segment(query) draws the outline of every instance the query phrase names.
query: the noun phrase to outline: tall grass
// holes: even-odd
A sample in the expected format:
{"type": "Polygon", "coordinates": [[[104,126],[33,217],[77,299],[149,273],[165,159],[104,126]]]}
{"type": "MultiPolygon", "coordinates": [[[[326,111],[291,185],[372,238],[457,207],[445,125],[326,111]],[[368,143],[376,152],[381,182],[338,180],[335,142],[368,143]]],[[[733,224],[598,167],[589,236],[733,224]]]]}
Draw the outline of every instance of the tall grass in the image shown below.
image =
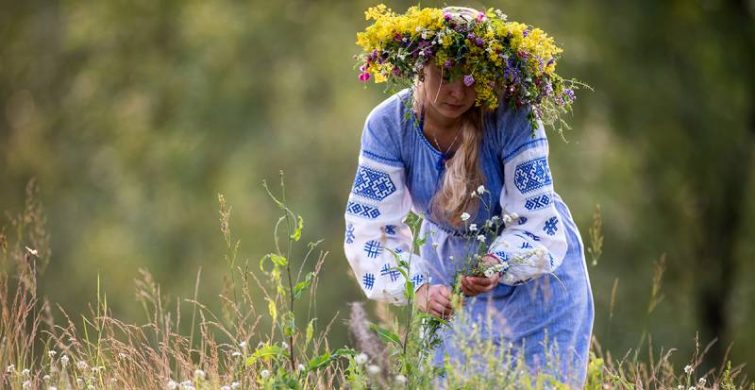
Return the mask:
{"type": "MultiPolygon", "coordinates": [[[[144,322],[128,323],[117,318],[107,304],[107,294],[98,287],[89,314],[73,316],[37,294],[37,282],[52,256],[42,207],[37,198],[37,186],[32,180],[27,187],[27,200],[23,211],[10,217],[0,230],[0,387],[12,389],[123,389],[345,388],[434,388],[443,383],[448,388],[565,388],[547,373],[531,373],[510,357],[496,353],[491,341],[482,337],[474,323],[464,343],[475,346],[464,351],[473,363],[460,366],[449,360],[441,369],[431,364],[435,330],[444,325],[411,306],[396,310],[380,304],[371,316],[359,302],[351,305],[349,322],[354,345],[335,349],[326,340],[332,321],[322,323],[315,318],[319,275],[328,253],[319,248],[322,241],[301,243],[304,219],[288,206],[282,175],[278,194],[265,184],[270,200],[282,213],[274,226],[270,252],[257,262],[246,260],[231,227],[231,206],[219,195],[219,226],[225,241],[227,271],[218,314],[196,299],[202,277],[199,271],[193,297],[169,302],[150,273],[143,269],[136,284],[137,298],[144,310],[144,322]],[[260,294],[267,303],[259,308],[260,294]],[[293,253],[305,253],[298,259],[293,253]]],[[[755,388],[741,373],[741,366],[733,367],[728,362],[717,371],[697,372],[706,350],[698,348],[686,367],[674,367],[670,359],[673,349],[655,355],[651,336],[645,336],[635,350],[616,357],[594,340],[586,387],[590,389],[629,388],[633,389],[700,388],[728,389],[755,388]]],[[[656,268],[650,311],[659,303],[662,265],[656,268]]],[[[591,229],[590,236],[601,238],[591,253],[595,262],[602,249],[602,237],[591,229]]],[[[415,230],[421,220],[413,215],[408,221],[415,230]]],[[[415,234],[415,246],[423,240],[415,234]]]]}

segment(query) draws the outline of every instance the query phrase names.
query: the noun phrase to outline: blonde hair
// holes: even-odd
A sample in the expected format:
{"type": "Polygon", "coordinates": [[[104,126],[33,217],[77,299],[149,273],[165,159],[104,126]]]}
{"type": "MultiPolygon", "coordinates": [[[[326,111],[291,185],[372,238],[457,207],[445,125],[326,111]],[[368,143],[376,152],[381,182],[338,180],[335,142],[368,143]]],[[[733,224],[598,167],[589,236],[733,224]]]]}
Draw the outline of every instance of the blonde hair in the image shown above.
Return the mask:
{"type": "MultiPolygon", "coordinates": [[[[466,212],[474,216],[479,208],[479,198],[470,196],[472,192],[485,182],[484,174],[480,166],[480,146],[484,130],[483,111],[478,107],[472,107],[461,116],[461,142],[453,157],[445,162],[445,168],[440,187],[431,200],[430,205],[430,215],[436,220],[448,222],[451,226],[458,227],[462,224],[461,215],[466,212]]],[[[420,81],[413,94],[415,112],[421,112],[424,106],[424,83],[420,81]]]]}

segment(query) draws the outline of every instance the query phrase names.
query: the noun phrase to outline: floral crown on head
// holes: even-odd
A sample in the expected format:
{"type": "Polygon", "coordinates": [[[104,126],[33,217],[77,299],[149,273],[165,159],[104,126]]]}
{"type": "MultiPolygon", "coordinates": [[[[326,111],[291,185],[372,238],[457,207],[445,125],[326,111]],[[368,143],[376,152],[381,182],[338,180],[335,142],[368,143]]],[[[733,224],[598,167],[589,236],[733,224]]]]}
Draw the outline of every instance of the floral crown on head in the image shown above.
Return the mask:
{"type": "Polygon", "coordinates": [[[529,120],[535,129],[539,120],[555,128],[555,123],[565,124],[560,118],[561,113],[569,111],[575,98],[574,90],[585,85],[575,80],[567,80],[556,74],[556,63],[562,51],[544,31],[521,23],[507,21],[507,16],[495,8],[484,12],[464,7],[428,8],[410,7],[405,14],[396,14],[384,5],[369,8],[365,13],[366,20],[375,21],[363,31],[357,34],[357,43],[364,51],[356,56],[360,72],[359,79],[366,82],[372,78],[377,83],[387,82],[401,88],[410,86],[432,59],[449,80],[463,79],[465,85],[474,87],[476,94],[475,106],[491,111],[498,107],[500,97],[514,107],[530,106],[529,120]]]}

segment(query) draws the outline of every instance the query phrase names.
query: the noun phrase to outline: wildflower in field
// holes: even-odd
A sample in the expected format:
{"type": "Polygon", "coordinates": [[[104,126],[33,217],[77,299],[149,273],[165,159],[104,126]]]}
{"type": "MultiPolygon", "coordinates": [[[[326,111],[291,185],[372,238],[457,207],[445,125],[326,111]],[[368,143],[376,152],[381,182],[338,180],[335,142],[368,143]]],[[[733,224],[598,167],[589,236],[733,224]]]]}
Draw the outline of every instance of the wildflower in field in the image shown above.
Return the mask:
{"type": "Polygon", "coordinates": [[[260,372],[260,376],[264,379],[268,378],[270,375],[270,371],[266,370],[268,369],[264,369],[260,372]]]}
{"type": "Polygon", "coordinates": [[[231,387],[227,385],[223,385],[225,386],[221,386],[220,389],[221,390],[231,390],[231,387]]]}
{"type": "Polygon", "coordinates": [[[510,215],[510,216],[512,220],[516,220],[519,219],[519,215],[515,212],[512,212],[510,215]]]}
{"type": "Polygon", "coordinates": [[[690,374],[694,371],[693,367],[690,365],[686,365],[684,368],[684,372],[689,375],[690,374]]]}
{"type": "Polygon", "coordinates": [[[194,372],[194,377],[195,379],[204,380],[206,376],[206,374],[203,370],[199,369],[196,369],[194,372]]]}
{"type": "Polygon", "coordinates": [[[485,235],[478,235],[477,238],[477,240],[481,242],[485,242],[486,238],[485,235]]]}
{"type": "Polygon", "coordinates": [[[380,373],[381,372],[381,368],[379,366],[375,365],[369,365],[367,368],[367,373],[371,375],[376,375],[380,373]]]}
{"type": "Polygon", "coordinates": [[[511,224],[512,218],[508,215],[504,215],[502,221],[503,219],[503,223],[508,225],[510,222],[511,224]]]}
{"type": "Polygon", "coordinates": [[[238,382],[233,382],[231,385],[231,389],[238,389],[240,387],[240,383],[238,382]]]}
{"type": "Polygon", "coordinates": [[[178,388],[178,383],[171,379],[167,382],[166,387],[169,390],[174,390],[178,388]]]}
{"type": "Polygon", "coordinates": [[[15,366],[12,364],[6,367],[6,373],[10,373],[8,374],[15,372],[15,366]]]}
{"type": "Polygon", "coordinates": [[[30,374],[30,370],[28,369],[24,369],[21,371],[21,375],[25,377],[28,377],[30,374]]]}
{"type": "Polygon", "coordinates": [[[236,357],[241,357],[242,355],[242,353],[238,351],[234,351],[232,354],[232,356],[238,358],[236,357]]]}
{"type": "Polygon", "coordinates": [[[700,378],[698,381],[698,386],[703,387],[705,386],[707,381],[706,380],[705,378],[700,378]]]}
{"type": "Polygon", "coordinates": [[[57,387],[53,386],[51,386],[47,388],[49,389],[47,390],[57,390],[57,387]]]}
{"type": "Polygon", "coordinates": [[[243,341],[239,343],[239,347],[243,349],[246,348],[247,344],[247,342],[245,341],[243,341]]]}
{"type": "Polygon", "coordinates": [[[56,355],[56,351],[52,350],[50,350],[49,352],[48,350],[48,355],[50,358],[54,358],[56,355]]]}
{"type": "Polygon", "coordinates": [[[78,387],[83,387],[84,385],[85,384],[83,379],[81,378],[76,378],[76,382],[78,387]]]}
{"type": "Polygon", "coordinates": [[[477,193],[480,195],[481,195],[485,192],[485,188],[484,185],[480,185],[477,189],[477,193]]]}
{"type": "Polygon", "coordinates": [[[297,371],[301,372],[305,370],[305,366],[303,364],[299,364],[297,368],[297,371]]]}
{"type": "Polygon", "coordinates": [[[22,388],[25,389],[31,389],[31,385],[32,385],[31,381],[27,380],[22,383],[22,388]]]}
{"type": "Polygon", "coordinates": [[[285,341],[281,343],[281,347],[284,349],[288,349],[289,347],[289,346],[285,341]]]}
{"type": "Polygon", "coordinates": [[[47,382],[51,379],[50,375],[44,375],[43,378],[44,381],[47,382]]]}
{"type": "Polygon", "coordinates": [[[88,368],[88,364],[85,361],[81,360],[82,361],[78,361],[76,365],[78,369],[82,370],[86,370],[88,368]]]}
{"type": "Polygon", "coordinates": [[[399,384],[404,384],[407,382],[407,378],[403,375],[400,374],[395,377],[395,381],[399,384]]]}
{"type": "Polygon", "coordinates": [[[364,353],[359,353],[355,358],[355,360],[358,365],[362,365],[366,363],[368,360],[368,356],[364,353]]]}
{"type": "Polygon", "coordinates": [[[61,365],[64,367],[68,365],[69,359],[67,355],[63,354],[60,359],[61,365]]]}

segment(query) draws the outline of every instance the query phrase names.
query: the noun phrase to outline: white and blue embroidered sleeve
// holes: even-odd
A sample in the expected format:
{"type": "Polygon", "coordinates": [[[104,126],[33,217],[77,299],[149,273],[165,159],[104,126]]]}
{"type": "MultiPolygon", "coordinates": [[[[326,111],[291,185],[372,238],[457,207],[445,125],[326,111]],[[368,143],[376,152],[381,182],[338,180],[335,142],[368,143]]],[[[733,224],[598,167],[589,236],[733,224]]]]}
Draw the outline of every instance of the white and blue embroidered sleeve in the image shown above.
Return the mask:
{"type": "Polygon", "coordinates": [[[500,201],[506,224],[501,233],[490,246],[489,253],[505,263],[501,282],[508,285],[515,285],[523,283],[545,273],[551,273],[562,263],[568,248],[564,225],[554,203],[554,193],[553,182],[548,163],[548,142],[541,122],[533,135],[528,121],[520,121],[507,138],[502,155],[504,167],[504,187],[501,192],[500,201]],[[508,221],[506,215],[519,217],[508,221]]]}
{"type": "Polygon", "coordinates": [[[412,230],[403,222],[411,207],[411,197],[405,186],[405,169],[390,141],[385,135],[377,134],[377,129],[370,126],[368,121],[363,134],[358,166],[346,207],[345,216],[346,228],[344,242],[345,254],[361,287],[368,298],[398,304],[405,304],[407,300],[405,296],[405,278],[397,268],[398,264],[397,257],[409,264],[409,276],[416,289],[426,281],[426,275],[421,258],[412,253],[412,230]]]}

